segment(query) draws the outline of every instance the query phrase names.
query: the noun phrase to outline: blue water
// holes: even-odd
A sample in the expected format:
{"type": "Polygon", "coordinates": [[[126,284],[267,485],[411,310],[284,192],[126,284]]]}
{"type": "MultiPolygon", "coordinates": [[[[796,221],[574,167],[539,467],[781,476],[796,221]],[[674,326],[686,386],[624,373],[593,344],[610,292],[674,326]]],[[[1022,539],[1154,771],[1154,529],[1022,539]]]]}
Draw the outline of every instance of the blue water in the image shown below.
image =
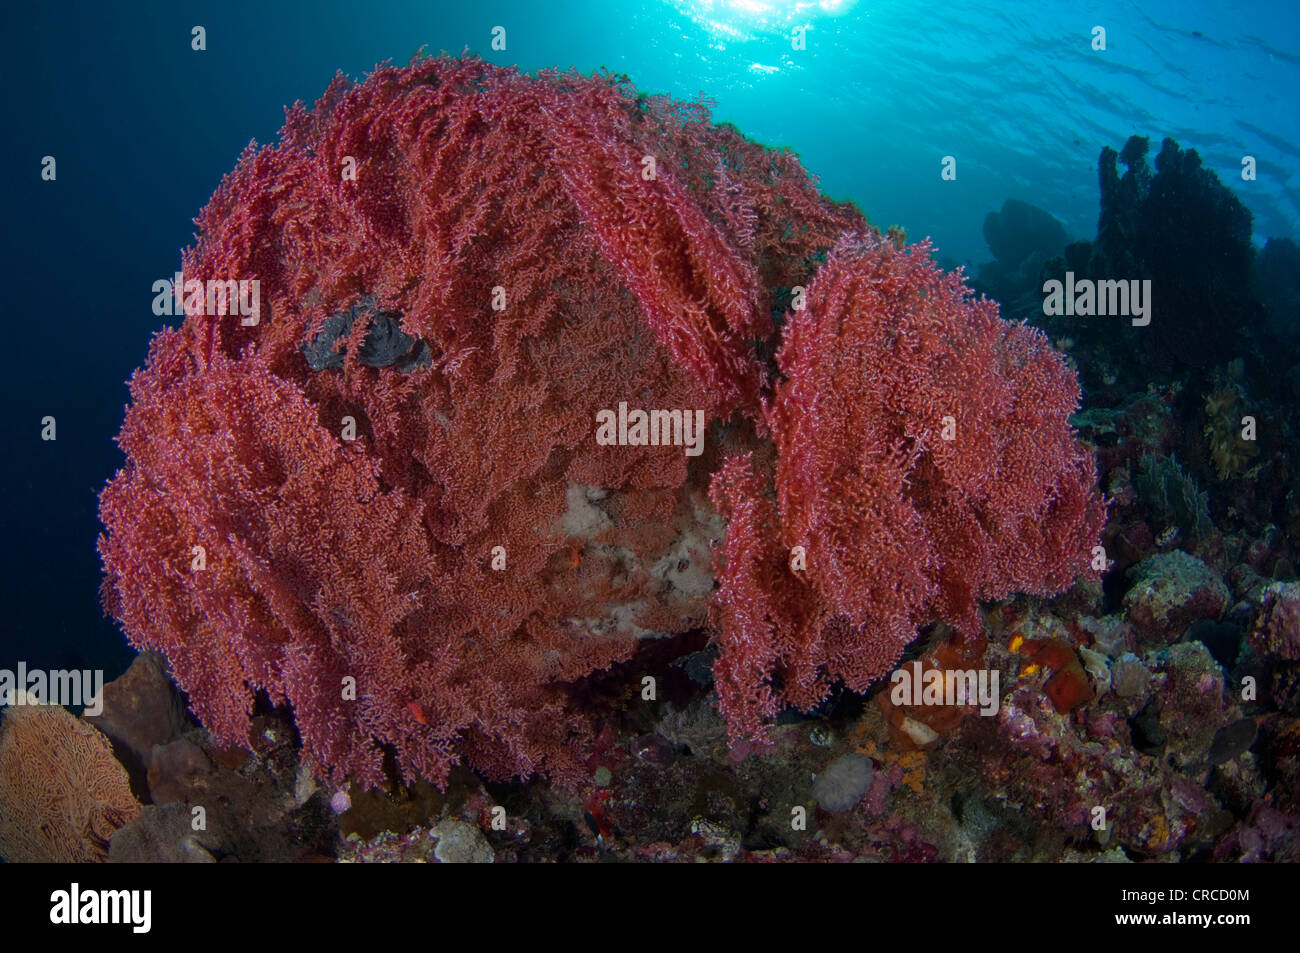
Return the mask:
{"type": "Polygon", "coordinates": [[[930,234],[951,261],[975,264],[988,258],[981,232],[984,215],[1014,195],[1059,216],[1073,237],[1092,237],[1097,216],[1096,158],[1103,145],[1121,146],[1129,135],[1171,136],[1200,153],[1255,213],[1257,238],[1300,233],[1300,3],[1121,3],[960,3],[653,0],[546,3],[242,2],[7,5],[3,15],[4,108],[3,195],[6,373],[0,375],[4,447],[1,668],[21,657],[34,667],[81,661],[118,669],[127,657],[122,638],[98,611],[95,494],[122,459],[111,441],[121,421],[125,379],[140,362],[159,320],[151,313],[152,281],[172,274],[192,233],[191,220],[250,139],[272,140],[289,102],[316,99],[337,69],[357,78],[383,59],[405,63],[416,49],[478,52],[492,62],[623,71],[643,90],[716,99],[715,114],[757,140],[794,148],[832,196],[856,200],[876,225],[902,224],[914,239],[930,234]],[[38,165],[45,154],[57,158],[57,181],[41,182],[38,165]],[[39,441],[40,418],[57,417],[58,441],[39,441]],[[196,23],[207,28],[207,51],[190,50],[190,30],[196,23]],[[795,25],[808,26],[806,50],[792,51],[789,35],[795,25]],[[957,180],[940,180],[940,161],[947,154],[957,159],[957,180]],[[1241,158],[1257,157],[1258,181],[1241,181],[1241,158]],[[1091,50],[1091,29],[1106,27],[1107,51],[1091,50]],[[490,30],[506,27],[507,50],[490,49],[490,30]]]}
{"type": "Polygon", "coordinates": [[[946,255],[962,263],[989,259],[981,231],[984,215],[1010,195],[1030,200],[1062,219],[1072,237],[1094,237],[1097,217],[1096,161],[1102,144],[1119,148],[1131,134],[1168,137],[1194,148],[1255,213],[1257,235],[1295,235],[1300,210],[1300,3],[1113,2],[949,3],[920,16],[915,3],[710,3],[675,0],[655,42],[667,62],[631,73],[638,80],[685,94],[699,87],[721,102],[716,113],[761,141],[790,144],[833,196],[855,199],[876,225],[903,224],[911,237],[931,235],[946,255]],[[794,54],[785,38],[794,24],[810,23],[808,52],[794,54]],[[757,24],[737,8],[806,9],[757,24]],[[1256,156],[1259,178],[1247,184],[1240,175],[1243,155],[1256,156]],[[957,180],[941,181],[939,163],[946,154],[957,158],[957,180]],[[1106,27],[1106,52],[1091,50],[1091,29],[1106,27]]]}

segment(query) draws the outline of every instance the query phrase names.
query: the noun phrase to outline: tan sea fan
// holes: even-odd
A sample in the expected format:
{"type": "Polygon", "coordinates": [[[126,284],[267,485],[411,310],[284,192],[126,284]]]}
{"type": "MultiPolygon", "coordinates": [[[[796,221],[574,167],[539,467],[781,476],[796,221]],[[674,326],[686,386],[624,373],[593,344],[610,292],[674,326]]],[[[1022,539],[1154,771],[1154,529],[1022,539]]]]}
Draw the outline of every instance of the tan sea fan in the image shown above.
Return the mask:
{"type": "Polygon", "coordinates": [[[113,755],[107,738],[60,706],[28,704],[7,708],[0,723],[0,856],[10,862],[100,862],[107,858],[109,840],[115,831],[135,817],[140,808],[130,791],[126,772],[113,755]]]}

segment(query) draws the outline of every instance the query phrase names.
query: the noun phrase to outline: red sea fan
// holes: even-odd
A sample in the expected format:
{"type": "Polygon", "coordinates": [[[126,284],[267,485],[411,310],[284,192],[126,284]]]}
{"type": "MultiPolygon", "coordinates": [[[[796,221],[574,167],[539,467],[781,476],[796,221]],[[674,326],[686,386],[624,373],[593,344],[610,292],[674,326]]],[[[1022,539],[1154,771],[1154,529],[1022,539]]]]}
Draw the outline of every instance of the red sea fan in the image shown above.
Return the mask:
{"type": "Polygon", "coordinates": [[[534,78],[472,59],[437,58],[378,70],[361,85],[337,79],[313,109],[291,107],[279,143],[246,151],[196,221],[200,234],[182,258],[187,281],[259,280],[262,308],[255,324],[189,299],[183,327],[161,334],[135,377],[120,442],[128,460],[101,495],[105,603],[136,646],[165,652],[197,715],[222,743],[244,742],[258,694],[292,707],[306,754],[323,776],[379,785],[391,760],[404,776],[442,782],[460,759],[489,776],[577,777],[585,726],[569,684],[632,653],[638,638],[696,628],[707,622],[710,524],[706,493],[713,450],[693,463],[680,446],[597,446],[596,413],[618,407],[700,410],[740,446],[753,439],[771,377],[772,308],[843,229],[865,226],[856,210],[825,201],[795,161],[710,124],[705,109],[639,95],[612,77],[549,73],[534,78]]]}
{"type": "Polygon", "coordinates": [[[1008,324],[929,262],[926,245],[903,250],[871,233],[857,209],[825,200],[791,154],[764,149],[709,121],[705,106],[637,95],[623,80],[551,72],[532,77],[470,59],[435,58],[378,70],[360,85],[337,79],[314,108],[292,107],[277,145],[247,149],[196,221],[200,233],[182,261],[188,281],[259,281],[261,306],[256,322],[188,296],[183,327],[159,335],[137,374],[119,441],[128,459],[100,496],[105,603],[135,646],[164,652],[202,722],[221,743],[244,742],[259,695],[292,708],[309,762],[332,780],[381,785],[389,769],[442,784],[460,760],[489,777],[579,778],[589,724],[574,694],[582,677],[629,657],[641,639],[715,624],[723,649],[716,671],[719,701],[735,737],[758,734],[784,703],[811,709],[840,681],[859,691],[888,670],[919,626],[937,617],[973,630],[977,602],[1017,591],[1058,591],[1082,571],[1104,514],[1091,464],[1065,423],[1079,395],[1073,375],[1036,332],[1008,324]],[[704,413],[709,445],[697,458],[678,445],[600,445],[596,415],[622,406],[704,413]],[[776,313],[805,285],[808,306],[786,317],[778,359],[776,313]],[[718,592],[709,545],[721,532],[727,520],[718,592]],[[807,568],[790,568],[793,547],[805,547],[807,568]]]}
{"type": "Polygon", "coordinates": [[[976,603],[1018,592],[1059,593],[1088,568],[1105,516],[1092,459],[1077,443],[1067,421],[1079,398],[1076,377],[1038,331],[1001,321],[992,302],[972,300],[959,275],[941,272],[930,260],[928,243],[901,248],[890,237],[848,235],[837,244],[809,290],[806,308],[789,315],[778,361],[784,377],[768,414],[776,448],[774,475],[763,481],[747,462],[732,460],[715,481],[714,496],[729,523],[717,610],[721,645],[719,692],[734,738],[752,736],[779,707],[772,690],[779,685],[782,701],[806,710],[823,700],[836,679],[859,692],[890,669],[921,626],[939,618],[972,635],[980,628],[976,603]],[[795,546],[806,551],[806,569],[790,568],[795,546]]]}

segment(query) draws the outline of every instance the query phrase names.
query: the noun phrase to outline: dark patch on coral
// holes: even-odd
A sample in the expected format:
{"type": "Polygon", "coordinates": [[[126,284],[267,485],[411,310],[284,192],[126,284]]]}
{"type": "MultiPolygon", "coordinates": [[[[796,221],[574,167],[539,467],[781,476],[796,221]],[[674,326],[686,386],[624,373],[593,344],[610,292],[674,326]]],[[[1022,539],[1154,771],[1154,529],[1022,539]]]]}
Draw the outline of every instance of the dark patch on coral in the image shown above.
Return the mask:
{"type": "Polygon", "coordinates": [[[366,296],[348,310],[331,314],[325,321],[320,332],[300,348],[312,370],[341,369],[344,365],[345,355],[339,343],[346,340],[358,320],[364,320],[369,327],[357,355],[362,365],[379,368],[394,366],[402,373],[408,373],[432,365],[432,353],[428,343],[401,331],[401,314],[395,310],[381,308],[373,297],[366,296]]]}

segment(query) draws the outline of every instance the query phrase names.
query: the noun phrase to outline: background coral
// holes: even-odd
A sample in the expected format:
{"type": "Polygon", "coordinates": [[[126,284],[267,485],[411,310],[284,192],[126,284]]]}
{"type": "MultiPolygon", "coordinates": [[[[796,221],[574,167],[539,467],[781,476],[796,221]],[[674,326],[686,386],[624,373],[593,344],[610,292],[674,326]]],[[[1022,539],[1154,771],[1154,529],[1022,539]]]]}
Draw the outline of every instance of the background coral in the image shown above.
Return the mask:
{"type": "Polygon", "coordinates": [[[1133,479],[1133,487],[1143,500],[1166,526],[1175,526],[1193,540],[1200,538],[1214,529],[1208,506],[1208,494],[1200,489],[1193,478],[1182,469],[1175,456],[1165,457],[1145,453],[1140,459],[1137,475],[1133,479]]]}
{"type": "Polygon", "coordinates": [[[1159,368],[1176,365],[1211,366],[1232,350],[1241,327],[1255,317],[1253,304],[1247,294],[1252,261],[1252,214],[1212,171],[1204,168],[1196,149],[1182,149],[1173,139],[1165,138],[1156,159],[1154,176],[1147,164],[1148,139],[1134,135],[1120,153],[1104,148],[1100,159],[1101,213],[1091,264],[1092,277],[1121,279],[1150,278],[1154,287],[1151,323],[1141,338],[1148,356],[1159,368]],[[1117,159],[1128,167],[1122,178],[1117,172],[1117,159]]]}
{"type": "Polygon", "coordinates": [[[1219,480],[1238,479],[1246,475],[1260,453],[1256,440],[1242,440],[1243,419],[1252,409],[1242,385],[1242,360],[1231,361],[1224,371],[1216,373],[1214,386],[1205,397],[1204,406],[1206,421],[1203,430],[1209,456],[1219,480]]]}
{"type": "Polygon", "coordinates": [[[0,856],[10,862],[92,862],[106,860],[111,835],[138,814],[139,805],[131,794],[126,771],[114,758],[107,738],[59,706],[20,705],[7,708],[0,723],[0,856]]]}

